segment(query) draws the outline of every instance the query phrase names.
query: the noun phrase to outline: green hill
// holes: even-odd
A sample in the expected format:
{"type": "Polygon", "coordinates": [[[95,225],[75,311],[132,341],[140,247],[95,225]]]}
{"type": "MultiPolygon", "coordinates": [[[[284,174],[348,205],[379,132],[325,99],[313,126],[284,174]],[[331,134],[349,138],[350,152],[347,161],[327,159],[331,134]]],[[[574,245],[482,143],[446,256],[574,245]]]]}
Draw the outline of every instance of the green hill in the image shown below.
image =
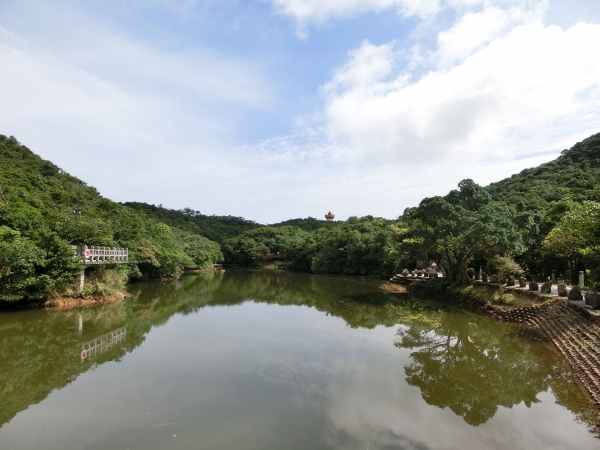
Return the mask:
{"type": "Polygon", "coordinates": [[[491,195],[494,200],[501,201],[516,207],[518,211],[532,212],[535,225],[526,236],[527,250],[518,260],[533,273],[547,275],[552,268],[562,272],[575,272],[586,269],[579,257],[576,261],[567,261],[563,258],[545,254],[542,250],[542,243],[547,235],[572,208],[574,204],[579,204],[586,201],[600,202],[600,133],[593,135],[562,152],[560,156],[554,160],[536,167],[524,170],[506,179],[491,184],[485,188],[491,195]]]}
{"type": "Polygon", "coordinates": [[[139,279],[151,277],[172,277],[184,269],[208,267],[222,259],[219,245],[200,235],[164,223],[139,211],[111,201],[101,196],[96,189],[67,173],[52,163],[42,159],[14,138],[0,135],[0,299],[6,300],[46,298],[72,283],[81,266],[73,258],[71,245],[126,247],[130,250],[129,264],[116,271],[120,277],[139,279]],[[76,222],[73,211],[75,207],[83,211],[76,222]]]}
{"type": "MultiPolygon", "coordinates": [[[[332,223],[312,218],[287,220],[267,227],[241,217],[206,215],[188,208],[178,211],[141,203],[115,203],[101,196],[97,190],[36,155],[14,138],[0,135],[0,300],[39,299],[67,290],[82,267],[72,256],[71,245],[126,247],[130,249],[130,264],[115,269],[112,278],[117,280],[173,277],[185,269],[204,268],[224,259],[219,244],[225,243],[229,261],[260,261],[263,255],[278,251],[287,253],[288,267],[321,273],[374,274],[388,273],[400,266],[439,257],[435,241],[427,242],[425,230],[411,229],[409,213],[398,222],[366,216],[332,223]],[[72,213],[75,207],[84,211],[77,221],[72,213]],[[410,240],[410,236],[420,234],[424,240],[410,240]],[[411,244],[398,247],[399,242],[411,244]]],[[[482,188],[471,183],[462,184],[466,192],[453,191],[445,197],[426,198],[419,207],[407,210],[417,219],[450,208],[458,215],[460,202],[470,202],[467,191],[478,192],[483,205],[493,204],[511,216],[519,242],[516,259],[528,273],[546,276],[552,268],[574,279],[578,271],[600,266],[600,218],[586,220],[580,234],[569,231],[580,217],[590,216],[587,211],[600,210],[600,200],[600,134],[596,134],[566,150],[557,159],[482,188]]],[[[480,255],[469,263],[473,269],[489,263],[488,256],[480,255]]],[[[449,223],[450,216],[442,214],[438,219],[449,223]]],[[[491,247],[490,254],[501,250],[491,247]]]]}
{"type": "Polygon", "coordinates": [[[186,231],[204,236],[209,239],[219,243],[228,238],[235,237],[246,231],[262,226],[256,222],[239,217],[229,216],[204,215],[199,212],[189,208],[185,208],[181,210],[173,210],[162,207],[139,202],[125,202],[123,205],[145,213],[149,217],[162,221],[172,226],[186,231]]]}
{"type": "Polygon", "coordinates": [[[339,224],[344,222],[337,221],[327,222],[329,221],[317,219],[312,217],[307,218],[303,218],[291,219],[274,224],[269,226],[273,227],[292,226],[297,227],[305,231],[315,231],[321,228],[329,228],[338,226],[339,224]]]}
{"type": "Polygon", "coordinates": [[[596,201],[600,199],[600,132],[574,145],[571,149],[563,151],[559,157],[552,161],[523,171],[499,182],[490,184],[487,189],[495,199],[519,205],[523,208],[547,210],[550,204],[568,199],[580,202],[587,200],[592,200],[596,201]]]}

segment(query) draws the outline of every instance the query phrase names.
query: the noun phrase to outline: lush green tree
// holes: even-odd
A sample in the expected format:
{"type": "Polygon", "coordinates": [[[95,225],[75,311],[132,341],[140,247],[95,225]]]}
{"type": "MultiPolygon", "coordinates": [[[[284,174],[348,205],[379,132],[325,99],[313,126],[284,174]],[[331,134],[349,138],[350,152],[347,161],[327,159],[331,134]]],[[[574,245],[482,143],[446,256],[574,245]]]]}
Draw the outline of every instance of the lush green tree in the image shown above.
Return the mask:
{"type": "Polygon", "coordinates": [[[503,256],[497,255],[490,260],[492,264],[498,272],[498,277],[503,280],[509,275],[520,275],[523,271],[519,264],[514,260],[512,256],[508,255],[503,256]]]}
{"type": "Polygon", "coordinates": [[[489,193],[471,180],[466,179],[459,183],[458,188],[443,197],[438,196],[424,199],[417,208],[408,208],[403,215],[403,220],[411,231],[405,236],[405,240],[400,244],[417,259],[424,261],[437,260],[446,270],[451,279],[466,282],[468,278],[467,270],[469,262],[474,258],[483,255],[503,253],[519,253],[525,250],[523,242],[523,231],[532,225],[531,218],[525,213],[519,215],[514,207],[498,201],[493,201],[489,193]]]}
{"type": "Polygon", "coordinates": [[[41,280],[35,276],[36,272],[45,265],[45,261],[46,253],[35,245],[35,243],[29,239],[22,237],[19,232],[11,229],[5,226],[0,226],[0,298],[8,298],[22,296],[26,296],[32,289],[37,290],[40,284],[47,280],[43,279],[41,280]]]}
{"type": "MultiPolygon", "coordinates": [[[[4,284],[4,296],[39,298],[50,295],[52,290],[74,282],[78,264],[69,245],[124,247],[129,249],[130,261],[127,274],[128,278],[173,277],[186,268],[206,267],[222,258],[216,244],[200,236],[192,237],[195,232],[172,227],[144,213],[111,201],[100,196],[96,189],[69,175],[53,164],[40,158],[12,137],[0,136],[0,225],[19,233],[18,243],[30,243],[46,255],[32,266],[23,264],[23,281],[4,284]],[[76,219],[72,212],[75,207],[84,212],[76,219]],[[25,290],[25,279],[29,287],[25,290]]],[[[7,247],[9,241],[17,238],[5,233],[0,240],[7,247]]]]}
{"type": "Polygon", "coordinates": [[[576,282],[578,266],[580,262],[590,268],[593,284],[598,284],[600,280],[600,272],[596,268],[600,262],[600,203],[591,201],[585,201],[581,203],[571,202],[570,210],[563,214],[558,223],[548,234],[543,241],[543,248],[545,252],[565,258],[569,264],[569,270],[572,282],[576,282]]]}
{"type": "Polygon", "coordinates": [[[78,264],[74,261],[72,252],[68,245],[53,235],[43,236],[41,240],[36,242],[5,226],[0,226],[0,300],[13,300],[22,298],[33,299],[46,298],[57,283],[69,281],[79,268],[78,264]]]}
{"type": "Polygon", "coordinates": [[[214,263],[223,261],[224,258],[219,245],[215,242],[211,241],[203,236],[186,232],[177,233],[177,239],[181,244],[185,253],[193,262],[194,268],[204,268],[202,269],[212,268],[214,263]]]}
{"type": "Polygon", "coordinates": [[[305,236],[307,233],[299,228],[290,226],[274,227],[266,226],[247,231],[236,237],[225,240],[222,245],[225,262],[232,264],[244,266],[253,266],[257,265],[264,260],[266,255],[286,252],[290,243],[305,236]]]}
{"type": "Polygon", "coordinates": [[[367,216],[361,218],[353,217],[333,228],[318,230],[315,237],[315,245],[304,245],[313,254],[310,270],[316,273],[326,273],[356,275],[391,275],[398,267],[398,261],[396,257],[394,245],[397,229],[390,221],[367,216]]]}

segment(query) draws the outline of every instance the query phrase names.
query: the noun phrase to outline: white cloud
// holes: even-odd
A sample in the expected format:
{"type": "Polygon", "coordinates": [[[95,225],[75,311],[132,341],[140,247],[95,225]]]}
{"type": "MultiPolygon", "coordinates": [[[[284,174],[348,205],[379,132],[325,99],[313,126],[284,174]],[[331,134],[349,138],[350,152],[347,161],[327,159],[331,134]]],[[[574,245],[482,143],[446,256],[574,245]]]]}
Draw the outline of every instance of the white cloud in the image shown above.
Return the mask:
{"type": "MultiPolygon", "coordinates": [[[[485,184],[550,159],[559,151],[600,130],[600,69],[596,55],[600,42],[599,25],[582,24],[566,29],[541,24],[546,1],[454,0],[418,2],[394,0],[366,1],[328,1],[272,0],[277,9],[305,25],[373,10],[427,17],[449,7],[457,14],[453,26],[440,30],[441,18],[428,21],[407,39],[376,46],[367,41],[350,52],[346,63],[333,72],[330,81],[321,87],[322,101],[313,114],[299,119],[291,133],[276,134],[271,127],[238,118],[279,107],[288,115],[286,99],[272,99],[278,84],[303,77],[304,73],[279,74],[267,82],[262,75],[274,61],[267,54],[258,67],[256,60],[223,56],[195,36],[182,44],[174,34],[130,30],[67,7],[54,10],[38,2],[3,17],[18,30],[27,40],[0,28],[0,104],[0,133],[12,134],[35,151],[98,188],[105,195],[117,201],[134,200],[179,207],[190,206],[208,213],[240,215],[266,223],[307,215],[320,217],[331,208],[338,218],[367,214],[395,217],[424,197],[443,193],[467,176],[485,184]],[[251,136],[267,136],[259,144],[238,141],[249,125],[262,129],[251,136]]],[[[186,0],[155,0],[182,10],[192,4],[186,0]]],[[[351,43],[365,37],[352,34],[351,43]]]]}
{"type": "MultiPolygon", "coordinates": [[[[547,9],[549,0],[270,0],[278,13],[292,17],[298,25],[298,34],[302,39],[308,36],[307,27],[311,24],[318,24],[334,18],[345,18],[354,17],[367,12],[380,12],[386,10],[393,10],[402,17],[417,17],[421,19],[430,19],[448,9],[455,10],[460,16],[466,11],[476,9],[495,10],[510,10],[514,14],[526,11],[535,11],[539,13],[547,9]]],[[[478,26],[492,25],[493,28],[497,27],[498,23],[485,23],[478,22],[478,26]]],[[[472,19],[466,16],[466,21],[472,19]]]]}
{"type": "Polygon", "coordinates": [[[141,45],[129,39],[109,33],[98,33],[94,39],[85,34],[80,35],[87,53],[74,44],[68,57],[80,64],[69,62],[0,27],[0,65],[5,69],[0,72],[0,104],[7,106],[0,110],[0,133],[12,134],[36,152],[92,185],[98,186],[103,194],[118,201],[141,198],[147,201],[168,204],[168,196],[174,196],[174,190],[187,188],[190,180],[194,180],[196,189],[207,189],[226,177],[216,171],[216,167],[232,164],[226,173],[234,177],[241,169],[232,166],[237,156],[227,151],[236,125],[236,118],[230,111],[259,110],[269,104],[271,95],[254,69],[247,61],[235,61],[210,55],[189,52],[173,55],[141,45]]]}
{"type": "MultiPolygon", "coordinates": [[[[338,70],[331,81],[324,87],[326,126],[329,138],[347,140],[367,156],[414,160],[425,152],[432,157],[457,156],[487,157],[491,155],[513,157],[517,135],[521,144],[530,143],[532,151],[553,141],[557,125],[564,139],[597,131],[600,126],[600,111],[596,107],[600,98],[600,61],[594,56],[600,46],[600,25],[580,24],[566,31],[554,26],[545,27],[539,22],[516,27],[505,37],[494,39],[479,50],[447,43],[460,37],[469,19],[459,21],[457,28],[440,35],[439,66],[413,82],[409,71],[390,77],[390,70],[397,57],[390,45],[375,46],[367,42],[350,54],[349,62],[338,70]],[[450,68],[444,67],[461,53],[471,54],[450,68]],[[551,138],[540,142],[540,135],[551,138]]],[[[481,36],[476,36],[475,43],[482,42],[481,36]]]]}
{"type": "Polygon", "coordinates": [[[517,26],[529,24],[539,20],[543,15],[544,10],[543,5],[536,5],[532,8],[526,9],[519,7],[500,8],[495,6],[487,7],[479,11],[469,11],[460,17],[451,29],[440,32],[437,37],[438,49],[434,54],[438,59],[438,63],[441,68],[446,68],[461,62],[475,51],[480,49],[493,40],[504,37],[517,26]]]}
{"type": "Polygon", "coordinates": [[[408,17],[413,16],[424,18],[436,14],[440,8],[440,0],[270,0],[278,13],[293,17],[298,24],[298,33],[300,37],[307,37],[306,26],[311,23],[320,23],[335,17],[350,17],[371,11],[378,12],[389,9],[395,9],[399,15],[408,17]]]}
{"type": "Polygon", "coordinates": [[[279,12],[293,17],[300,22],[321,22],[334,17],[347,17],[357,15],[369,11],[374,11],[378,12],[387,9],[396,9],[398,13],[407,16],[417,15],[415,16],[425,17],[438,12],[440,5],[440,0],[271,0],[275,7],[279,12]]]}

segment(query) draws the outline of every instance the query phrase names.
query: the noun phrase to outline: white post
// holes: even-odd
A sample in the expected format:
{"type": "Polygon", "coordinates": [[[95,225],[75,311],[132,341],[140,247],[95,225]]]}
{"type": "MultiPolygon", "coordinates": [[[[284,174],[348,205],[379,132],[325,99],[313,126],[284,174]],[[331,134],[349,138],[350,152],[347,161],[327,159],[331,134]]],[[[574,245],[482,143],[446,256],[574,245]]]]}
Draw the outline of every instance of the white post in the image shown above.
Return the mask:
{"type": "Polygon", "coordinates": [[[584,271],[580,271],[579,274],[579,286],[584,286],[584,271]]]}
{"type": "Polygon", "coordinates": [[[78,292],[80,292],[83,290],[85,279],[85,269],[82,269],[80,273],[78,287],[78,292]]]}

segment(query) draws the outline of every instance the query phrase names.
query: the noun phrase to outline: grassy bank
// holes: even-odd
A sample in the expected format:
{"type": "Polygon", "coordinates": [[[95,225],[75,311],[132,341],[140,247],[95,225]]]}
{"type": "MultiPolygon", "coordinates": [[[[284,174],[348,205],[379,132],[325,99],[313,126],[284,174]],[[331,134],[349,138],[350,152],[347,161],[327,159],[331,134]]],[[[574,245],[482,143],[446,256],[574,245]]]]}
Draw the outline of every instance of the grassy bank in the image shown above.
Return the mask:
{"type": "Polygon", "coordinates": [[[525,308],[544,304],[552,301],[550,297],[530,294],[526,292],[516,291],[508,292],[495,286],[486,284],[466,284],[424,280],[416,280],[405,285],[391,283],[382,284],[383,289],[392,293],[408,295],[421,299],[429,299],[449,303],[469,309],[491,314],[501,310],[509,310],[517,308],[525,308]]]}

